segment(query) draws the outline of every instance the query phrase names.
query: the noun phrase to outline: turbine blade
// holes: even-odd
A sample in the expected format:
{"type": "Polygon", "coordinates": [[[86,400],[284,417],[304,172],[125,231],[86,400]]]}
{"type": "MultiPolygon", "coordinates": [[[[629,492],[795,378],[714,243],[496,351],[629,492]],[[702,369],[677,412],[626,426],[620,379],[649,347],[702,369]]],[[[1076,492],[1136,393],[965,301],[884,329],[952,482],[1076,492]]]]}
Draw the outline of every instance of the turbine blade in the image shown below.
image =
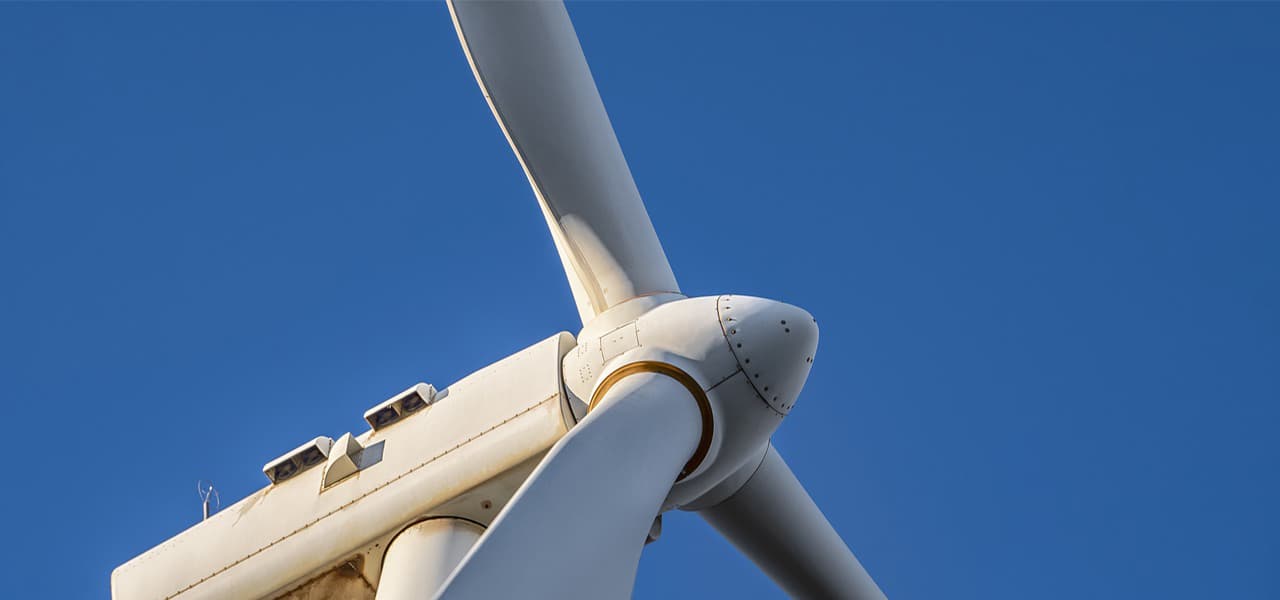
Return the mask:
{"type": "Polygon", "coordinates": [[[448,0],[455,27],[479,85],[532,186],[552,234],[584,325],[604,310],[635,297],[679,292],[678,285],[638,192],[598,92],[563,2],[557,1],[448,0]]]}
{"type": "Polygon", "coordinates": [[[700,418],[696,403],[681,384],[661,374],[639,374],[626,377],[609,390],[599,405],[553,447],[476,544],[437,597],[449,599],[532,598],[630,598],[639,557],[651,525],[685,462],[690,458],[700,437],[700,418]]]}
{"type": "Polygon", "coordinates": [[[855,600],[885,599],[884,595],[824,516],[776,450],[770,445],[759,468],[735,494],[717,505],[698,511],[701,516],[768,575],[790,596],[796,598],[841,598],[855,600]]]}

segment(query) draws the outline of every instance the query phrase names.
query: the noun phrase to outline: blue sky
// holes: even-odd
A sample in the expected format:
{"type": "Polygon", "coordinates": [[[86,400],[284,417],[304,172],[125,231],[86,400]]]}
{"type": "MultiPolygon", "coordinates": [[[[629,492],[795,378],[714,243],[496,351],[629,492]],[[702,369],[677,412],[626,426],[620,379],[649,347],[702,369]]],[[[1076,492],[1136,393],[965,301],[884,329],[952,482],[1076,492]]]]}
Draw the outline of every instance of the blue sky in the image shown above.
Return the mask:
{"type": "MultiPolygon", "coordinates": [[[[683,289],[692,296],[730,292],[778,298],[810,309],[822,324],[822,344],[803,398],[774,441],[883,589],[893,598],[1274,598],[1280,595],[1279,503],[1280,307],[1280,4],[1143,4],[575,3],[569,7],[638,183],[683,289]]],[[[260,465],[310,437],[361,430],[363,409],[421,379],[441,386],[559,330],[577,331],[577,315],[540,213],[464,61],[443,3],[0,3],[0,378],[9,457],[0,500],[13,597],[105,598],[111,568],[196,522],[196,479],[213,479],[229,504],[265,484],[260,465]]],[[[636,597],[779,597],[779,591],[694,516],[674,513],[641,562],[636,597]]]]}

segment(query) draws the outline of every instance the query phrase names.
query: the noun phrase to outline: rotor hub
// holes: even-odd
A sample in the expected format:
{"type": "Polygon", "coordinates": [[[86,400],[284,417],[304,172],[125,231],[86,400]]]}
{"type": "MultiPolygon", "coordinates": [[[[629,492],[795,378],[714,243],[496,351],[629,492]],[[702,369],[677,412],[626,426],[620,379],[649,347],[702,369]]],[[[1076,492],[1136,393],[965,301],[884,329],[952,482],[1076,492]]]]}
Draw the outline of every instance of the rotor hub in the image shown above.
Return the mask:
{"type": "Polygon", "coordinates": [[[611,323],[607,332],[595,324],[579,333],[578,346],[565,357],[563,367],[565,385],[570,395],[580,401],[581,413],[613,383],[633,372],[663,372],[662,365],[686,376],[697,389],[694,399],[711,410],[702,412],[704,434],[694,458],[685,468],[669,499],[669,506],[681,506],[698,498],[746,464],[761,457],[771,435],[795,403],[811,368],[819,336],[814,318],[801,308],[775,301],[751,296],[724,295],[667,301],[622,324],[611,323]]]}

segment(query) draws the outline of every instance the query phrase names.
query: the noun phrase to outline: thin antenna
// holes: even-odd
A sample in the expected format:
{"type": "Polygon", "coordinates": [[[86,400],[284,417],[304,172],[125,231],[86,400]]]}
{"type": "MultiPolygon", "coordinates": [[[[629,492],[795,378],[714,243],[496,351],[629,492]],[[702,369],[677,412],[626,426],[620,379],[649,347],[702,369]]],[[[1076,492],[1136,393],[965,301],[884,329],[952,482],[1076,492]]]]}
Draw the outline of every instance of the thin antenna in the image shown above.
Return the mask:
{"type": "Polygon", "coordinates": [[[202,509],[202,520],[207,520],[212,513],[217,511],[220,506],[220,497],[212,482],[205,480],[197,480],[197,491],[201,499],[202,509]]]}

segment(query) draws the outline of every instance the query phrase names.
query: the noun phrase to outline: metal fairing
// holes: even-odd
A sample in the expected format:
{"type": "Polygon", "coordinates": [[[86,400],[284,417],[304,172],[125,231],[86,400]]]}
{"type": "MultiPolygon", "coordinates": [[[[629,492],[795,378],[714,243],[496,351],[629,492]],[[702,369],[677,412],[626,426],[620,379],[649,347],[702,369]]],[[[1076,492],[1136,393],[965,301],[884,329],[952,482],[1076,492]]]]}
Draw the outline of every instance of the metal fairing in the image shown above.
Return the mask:
{"type": "Polygon", "coordinates": [[[381,459],[322,491],[323,468],[314,468],[264,488],[117,568],[112,574],[112,594],[114,599],[307,597],[309,587],[339,585],[352,590],[376,588],[385,544],[407,525],[429,516],[458,516],[488,526],[549,448],[566,433],[573,421],[560,376],[561,359],[576,345],[570,333],[560,333],[464,378],[438,394],[436,403],[390,426],[355,437],[364,449],[381,446],[381,459]],[[364,583],[351,581],[357,574],[364,583]]]}
{"type": "Polygon", "coordinates": [[[578,345],[564,358],[565,385],[571,395],[584,401],[590,398],[596,385],[602,377],[631,359],[619,360],[637,348],[660,350],[684,362],[698,364],[689,374],[706,390],[740,370],[719,327],[715,296],[670,301],[650,309],[638,317],[602,332],[585,328],[578,338],[578,345]]]}

